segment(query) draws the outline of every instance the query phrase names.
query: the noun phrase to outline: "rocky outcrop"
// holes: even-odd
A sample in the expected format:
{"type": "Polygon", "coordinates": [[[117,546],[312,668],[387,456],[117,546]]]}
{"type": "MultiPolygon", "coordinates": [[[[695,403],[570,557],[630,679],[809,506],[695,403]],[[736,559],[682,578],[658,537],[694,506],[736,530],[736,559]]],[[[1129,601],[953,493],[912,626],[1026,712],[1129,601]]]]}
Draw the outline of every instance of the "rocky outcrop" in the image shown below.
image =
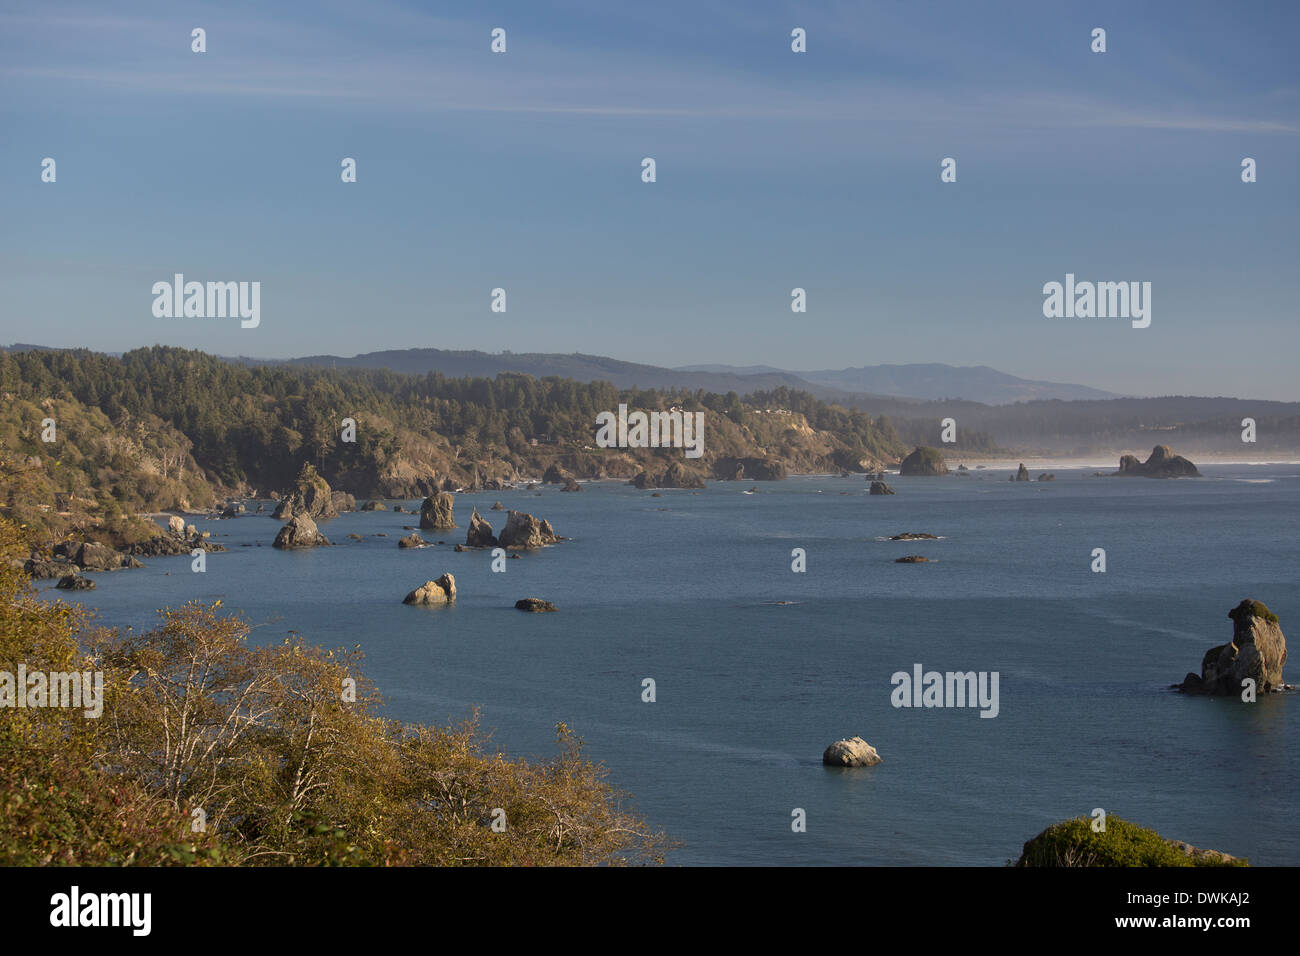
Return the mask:
{"type": "Polygon", "coordinates": [[[1014,477],[1014,481],[1024,481],[1026,482],[1030,480],[1029,472],[1024,463],[1020,463],[1017,473],[1014,477]]]}
{"type": "Polygon", "coordinates": [[[828,766],[847,767],[856,767],[873,766],[881,763],[882,759],[874,747],[859,736],[835,741],[823,753],[823,764],[828,766]]]}
{"type": "Polygon", "coordinates": [[[1263,603],[1247,598],[1228,613],[1235,627],[1231,643],[1210,648],[1203,657],[1200,675],[1189,672],[1178,689],[1186,693],[1241,697],[1245,679],[1253,680],[1257,694],[1284,689],[1282,670],[1287,658],[1286,642],[1277,618],[1263,603]]]}
{"type": "Polygon", "coordinates": [[[67,574],[58,581],[56,587],[60,589],[75,590],[94,590],[97,584],[92,580],[81,577],[75,574],[67,574]]]}
{"type": "Polygon", "coordinates": [[[180,535],[185,533],[186,529],[186,525],[184,519],[179,516],[173,515],[168,520],[168,529],[171,533],[180,535]]]}
{"type": "Polygon", "coordinates": [[[1041,482],[1046,481],[1053,481],[1057,479],[1054,473],[1040,473],[1036,480],[1041,482]]]}
{"type": "Polygon", "coordinates": [[[892,536],[891,535],[890,540],[899,541],[924,540],[938,540],[938,536],[927,533],[908,532],[892,536]]]}
{"type": "Polygon", "coordinates": [[[565,481],[561,491],[566,492],[579,492],[584,491],[582,487],[574,478],[570,477],[565,480],[565,481]]]}
{"type": "Polygon", "coordinates": [[[558,539],[549,523],[526,513],[512,510],[508,513],[507,522],[499,537],[499,545],[509,549],[533,549],[556,543],[558,539]]]}
{"type": "Polygon", "coordinates": [[[419,548],[423,547],[427,544],[417,532],[412,532],[411,534],[400,539],[398,543],[398,548],[419,548]]]}
{"type": "Polygon", "coordinates": [[[896,559],[895,563],[905,563],[909,564],[916,563],[929,563],[929,559],[923,556],[917,555],[908,555],[896,559]]]}
{"type": "Polygon", "coordinates": [[[384,511],[388,510],[386,505],[382,501],[376,500],[370,500],[363,504],[358,510],[365,512],[384,511]]]}
{"type": "Polygon", "coordinates": [[[448,573],[444,573],[436,580],[428,581],[420,587],[412,591],[404,598],[403,603],[413,605],[440,605],[452,603],[456,598],[456,589],[454,576],[448,573]]]}
{"type": "Polygon", "coordinates": [[[332,544],[319,530],[316,524],[308,514],[303,513],[292,517],[280,530],[273,543],[273,547],[284,550],[303,549],[332,544]]]}
{"type": "Polygon", "coordinates": [[[557,611],[556,607],[553,603],[537,598],[525,598],[516,602],[515,609],[532,613],[551,612],[557,611]]]}
{"type": "Polygon", "coordinates": [[[895,490],[884,482],[879,480],[873,480],[868,491],[872,495],[892,495],[896,493],[895,490]]]}
{"type": "Polygon", "coordinates": [[[1135,456],[1126,455],[1121,458],[1116,476],[1135,476],[1155,478],[1202,477],[1193,462],[1181,456],[1175,455],[1169,447],[1164,445],[1156,445],[1146,462],[1140,462],[1135,456]]]}
{"type": "Polygon", "coordinates": [[[788,471],[784,463],[780,459],[749,457],[721,457],[715,461],[713,467],[714,475],[720,480],[735,480],[748,479],[760,481],[775,481],[787,479],[788,471]]]}
{"type": "Polygon", "coordinates": [[[444,491],[434,496],[430,496],[425,499],[420,510],[420,528],[427,530],[444,530],[453,529],[457,526],[454,521],[454,496],[448,492],[444,491]]]}
{"type": "Polygon", "coordinates": [[[917,448],[903,460],[900,466],[900,476],[934,476],[945,475],[949,473],[942,454],[938,449],[923,446],[917,448]]]}
{"type": "Polygon", "coordinates": [[[505,510],[504,506],[499,500],[491,506],[490,510],[496,511],[500,511],[505,510]]]}
{"type": "Polygon", "coordinates": [[[642,489],[668,488],[673,489],[704,489],[706,485],[704,478],[696,472],[687,468],[680,462],[674,461],[661,473],[653,474],[648,471],[641,471],[630,483],[636,487],[642,489]]]}
{"type": "Polygon", "coordinates": [[[331,502],[336,512],[340,513],[351,512],[355,510],[355,500],[354,496],[346,492],[335,490],[331,490],[331,502]]]}
{"type": "Polygon", "coordinates": [[[80,568],[70,562],[59,560],[51,560],[34,557],[25,561],[24,570],[28,575],[36,579],[43,579],[62,578],[68,575],[77,573],[80,568]]]}
{"type": "Polygon", "coordinates": [[[566,479],[570,477],[558,464],[551,464],[544,473],[542,480],[543,484],[564,484],[566,479]]]}
{"type": "Polygon", "coordinates": [[[281,499],[272,516],[282,520],[304,514],[314,520],[318,519],[323,520],[337,517],[338,513],[330,486],[310,463],[303,465],[293,489],[281,499]]]}
{"type": "Polygon", "coordinates": [[[130,554],[122,554],[105,545],[94,542],[61,542],[52,549],[53,557],[57,560],[64,560],[81,570],[98,571],[107,571],[128,568],[138,568],[144,566],[130,554]]]}
{"type": "Polygon", "coordinates": [[[498,539],[494,536],[492,526],[480,516],[475,507],[472,514],[465,545],[472,548],[488,548],[497,547],[499,543],[498,539]]]}

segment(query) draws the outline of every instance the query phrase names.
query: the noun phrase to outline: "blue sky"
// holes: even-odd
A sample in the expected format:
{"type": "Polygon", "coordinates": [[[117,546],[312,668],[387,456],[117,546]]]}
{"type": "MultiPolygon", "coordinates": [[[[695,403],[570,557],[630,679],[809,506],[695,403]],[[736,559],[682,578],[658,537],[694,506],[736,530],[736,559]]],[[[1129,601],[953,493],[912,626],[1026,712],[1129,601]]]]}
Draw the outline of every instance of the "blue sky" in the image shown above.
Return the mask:
{"type": "Polygon", "coordinates": [[[1299,5],[1288,3],[816,3],[694,2],[194,3],[0,3],[0,339],[117,351],[157,342],[262,357],[414,347],[598,353],[661,365],[723,363],[809,369],[910,361],[985,364],[1025,377],[1077,382],[1130,394],[1218,394],[1298,400],[1300,169],[1299,5]],[[1042,285],[1070,272],[1081,279],[1152,282],[1152,326],[1138,331],[1121,319],[1044,319],[1042,285]],[[261,281],[261,326],[243,330],[236,319],[155,319],[150,288],[180,271],[189,279],[261,281]],[[939,161],[957,158],[958,182],[939,183],[939,161]],[[790,289],[807,289],[808,313],[790,313],[790,289]],[[489,312],[491,288],[507,289],[508,312],[489,312]],[[342,157],[358,160],[358,183],[340,182],[342,157]],[[789,51],[794,26],[808,30],[808,53],[789,51]],[[1244,156],[1258,160],[1258,183],[1239,181],[1244,156]],[[489,52],[492,28],[507,30],[507,53],[489,52]],[[642,157],[656,158],[658,182],[641,183],[642,157]],[[190,30],[207,30],[207,53],[190,52],[190,30]],[[1090,52],[1090,31],[1107,29],[1107,53],[1090,52]],[[57,183],[40,183],[40,161],[57,160],[57,183]]]}

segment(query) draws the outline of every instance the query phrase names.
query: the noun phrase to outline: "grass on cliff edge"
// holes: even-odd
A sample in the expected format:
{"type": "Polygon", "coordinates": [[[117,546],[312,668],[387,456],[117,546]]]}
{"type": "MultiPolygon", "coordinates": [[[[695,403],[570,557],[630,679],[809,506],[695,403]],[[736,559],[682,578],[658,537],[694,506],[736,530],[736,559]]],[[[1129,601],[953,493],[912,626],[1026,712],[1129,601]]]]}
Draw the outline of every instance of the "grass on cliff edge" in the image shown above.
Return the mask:
{"type": "Polygon", "coordinates": [[[1235,621],[1240,613],[1248,613],[1255,617],[1261,618],[1273,624],[1279,624],[1279,618],[1262,602],[1251,599],[1245,599],[1235,608],[1229,612],[1229,618],[1235,621]]]}
{"type": "Polygon", "coordinates": [[[1211,851],[1198,856],[1186,853],[1154,831],[1113,815],[1105,817],[1105,831],[1093,832],[1091,819],[1083,816],[1052,825],[1024,845],[1024,851],[1014,866],[1021,867],[1178,867],[1201,866],[1250,866],[1244,857],[1225,861],[1211,851]]]}

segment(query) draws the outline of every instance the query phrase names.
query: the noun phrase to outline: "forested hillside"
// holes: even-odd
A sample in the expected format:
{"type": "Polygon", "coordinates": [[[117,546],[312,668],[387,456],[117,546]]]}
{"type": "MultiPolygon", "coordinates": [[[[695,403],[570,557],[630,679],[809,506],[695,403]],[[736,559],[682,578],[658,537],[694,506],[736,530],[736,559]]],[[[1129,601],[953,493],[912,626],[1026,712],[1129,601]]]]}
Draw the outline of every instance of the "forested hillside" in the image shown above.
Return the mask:
{"type": "Polygon", "coordinates": [[[696,391],[618,390],[614,385],[520,375],[461,379],[364,369],[337,370],[270,365],[250,367],[191,350],[155,346],[115,357],[84,351],[0,351],[0,438],[10,507],[52,502],[56,493],[117,502],[124,508],[153,509],[208,506],[223,494],[264,495],[290,487],[304,462],[313,463],[334,488],[357,495],[406,497],[426,494],[449,479],[459,484],[538,477],[553,463],[579,477],[627,477],[683,457],[680,450],[594,448],[597,414],[625,403],[634,410],[680,408],[706,412],[705,456],[686,463],[708,478],[719,459],[759,459],[795,472],[868,469],[896,460],[909,450],[886,422],[785,389],[749,398],[696,391]],[[347,419],[356,422],[354,441],[347,441],[347,419]],[[51,419],[55,441],[42,440],[51,419]]]}

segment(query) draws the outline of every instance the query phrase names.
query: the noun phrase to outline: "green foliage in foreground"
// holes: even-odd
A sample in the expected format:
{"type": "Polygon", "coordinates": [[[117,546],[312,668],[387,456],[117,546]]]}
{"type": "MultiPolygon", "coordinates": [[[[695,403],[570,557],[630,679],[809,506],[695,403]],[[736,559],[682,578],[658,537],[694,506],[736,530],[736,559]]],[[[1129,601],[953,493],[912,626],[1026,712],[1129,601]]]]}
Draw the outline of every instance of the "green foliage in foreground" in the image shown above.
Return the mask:
{"type": "Polygon", "coordinates": [[[510,759],[490,746],[474,718],[452,728],[400,724],[378,714],[379,697],[360,672],[360,649],[328,651],[294,639],[262,648],[248,645],[249,624],[220,610],[220,601],[161,610],[159,627],[143,635],[94,628],[80,607],[37,599],[25,575],[7,560],[28,547],[16,526],[0,517],[0,671],[102,671],[103,716],[87,719],[82,708],[0,708],[0,865],[599,865],[661,862],[666,840],[628,807],[626,796],[606,783],[606,770],[583,757],[581,741],[559,723],[555,756],[530,762],[510,759]]]}
{"type": "Polygon", "coordinates": [[[1201,866],[1249,866],[1245,858],[1228,859],[1213,851],[1202,851],[1198,854],[1186,853],[1154,831],[1113,815],[1107,815],[1103,832],[1093,832],[1091,818],[1079,817],[1052,825],[1026,844],[1016,867],[1178,867],[1201,866]]]}

